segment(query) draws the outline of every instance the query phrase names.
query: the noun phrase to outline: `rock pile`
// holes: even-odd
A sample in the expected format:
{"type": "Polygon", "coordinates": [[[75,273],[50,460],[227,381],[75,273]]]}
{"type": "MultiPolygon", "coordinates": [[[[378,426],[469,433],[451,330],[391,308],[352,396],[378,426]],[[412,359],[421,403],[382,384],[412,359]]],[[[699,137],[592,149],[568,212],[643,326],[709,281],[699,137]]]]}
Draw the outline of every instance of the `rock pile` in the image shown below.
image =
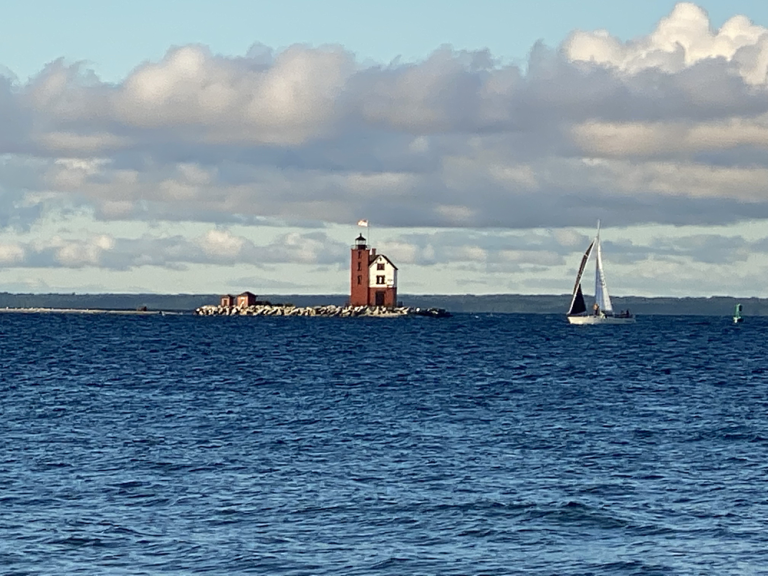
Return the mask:
{"type": "Polygon", "coordinates": [[[329,305],[309,307],[298,307],[288,304],[258,304],[253,306],[243,307],[225,307],[217,305],[206,305],[196,309],[194,314],[203,316],[226,315],[231,316],[235,315],[258,316],[308,316],[331,317],[392,317],[415,316],[446,317],[451,315],[447,311],[437,308],[427,308],[401,307],[391,308],[371,306],[358,306],[354,307],[329,305]]]}

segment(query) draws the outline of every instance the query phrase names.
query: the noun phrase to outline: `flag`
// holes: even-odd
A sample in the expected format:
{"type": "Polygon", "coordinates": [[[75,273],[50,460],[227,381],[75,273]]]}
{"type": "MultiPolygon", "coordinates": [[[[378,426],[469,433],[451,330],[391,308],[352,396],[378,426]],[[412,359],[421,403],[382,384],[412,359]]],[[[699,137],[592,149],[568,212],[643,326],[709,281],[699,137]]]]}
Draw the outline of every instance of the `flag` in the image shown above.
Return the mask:
{"type": "Polygon", "coordinates": [[[367,219],[365,220],[359,220],[357,224],[359,226],[364,227],[368,227],[368,221],[367,219]]]}

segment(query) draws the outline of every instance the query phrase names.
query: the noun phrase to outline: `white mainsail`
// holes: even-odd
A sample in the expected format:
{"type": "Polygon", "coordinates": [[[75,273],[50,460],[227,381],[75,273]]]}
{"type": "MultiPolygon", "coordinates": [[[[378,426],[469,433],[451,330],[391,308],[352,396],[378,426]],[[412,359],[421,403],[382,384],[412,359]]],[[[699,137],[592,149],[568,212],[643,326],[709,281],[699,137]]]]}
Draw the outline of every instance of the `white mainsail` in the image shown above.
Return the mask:
{"type": "Polygon", "coordinates": [[[605,273],[603,267],[601,252],[601,246],[598,232],[596,240],[597,249],[596,250],[596,265],[595,288],[595,300],[601,311],[602,311],[606,314],[611,314],[613,310],[606,283],[605,273]]]}

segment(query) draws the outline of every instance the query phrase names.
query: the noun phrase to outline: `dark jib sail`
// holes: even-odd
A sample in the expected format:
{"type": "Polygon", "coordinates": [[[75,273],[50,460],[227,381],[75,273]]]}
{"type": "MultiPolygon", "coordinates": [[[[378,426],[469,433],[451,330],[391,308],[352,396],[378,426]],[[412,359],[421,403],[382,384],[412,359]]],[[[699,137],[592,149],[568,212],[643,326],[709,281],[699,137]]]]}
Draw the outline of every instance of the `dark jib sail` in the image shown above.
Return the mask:
{"type": "Polygon", "coordinates": [[[594,245],[595,241],[593,240],[588,247],[582,259],[580,267],[577,276],[572,297],[571,305],[567,314],[570,315],[579,314],[586,311],[586,306],[581,288],[581,281],[583,273],[594,245]]]}
{"type": "Polygon", "coordinates": [[[580,314],[587,311],[586,304],[583,295],[582,290],[580,284],[577,289],[577,292],[574,298],[570,309],[567,315],[573,315],[580,314]]]}

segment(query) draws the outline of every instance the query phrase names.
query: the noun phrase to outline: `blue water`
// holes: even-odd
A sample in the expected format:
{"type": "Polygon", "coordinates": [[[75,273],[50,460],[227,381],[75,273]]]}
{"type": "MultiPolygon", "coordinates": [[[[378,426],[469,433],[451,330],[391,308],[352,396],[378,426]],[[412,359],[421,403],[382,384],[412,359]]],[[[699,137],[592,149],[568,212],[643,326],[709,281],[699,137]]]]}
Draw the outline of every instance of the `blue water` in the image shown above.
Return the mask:
{"type": "Polygon", "coordinates": [[[765,353],[768,319],[750,318],[737,327],[726,318],[641,317],[635,326],[572,327],[561,316],[459,315],[449,319],[354,319],[32,314],[0,314],[0,574],[502,575],[768,574],[768,360],[765,353]]]}

